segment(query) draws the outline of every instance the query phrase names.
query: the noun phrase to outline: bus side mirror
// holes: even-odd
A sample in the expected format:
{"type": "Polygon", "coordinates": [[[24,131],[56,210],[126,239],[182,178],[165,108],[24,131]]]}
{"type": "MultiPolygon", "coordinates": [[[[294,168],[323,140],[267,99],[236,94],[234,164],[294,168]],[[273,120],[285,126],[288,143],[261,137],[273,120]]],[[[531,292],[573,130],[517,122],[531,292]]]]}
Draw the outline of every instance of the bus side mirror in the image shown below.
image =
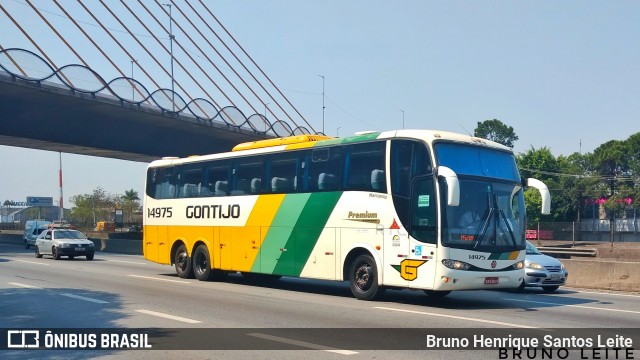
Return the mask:
{"type": "Polygon", "coordinates": [[[442,165],[437,168],[437,176],[444,178],[447,184],[447,190],[448,188],[447,197],[447,206],[459,206],[460,194],[460,189],[459,180],[455,172],[451,169],[442,165]]]}
{"type": "Polygon", "coordinates": [[[541,208],[541,212],[544,216],[550,214],[551,196],[548,187],[541,181],[534,178],[528,178],[526,181],[526,186],[535,187],[540,193],[542,201],[541,208]]]}

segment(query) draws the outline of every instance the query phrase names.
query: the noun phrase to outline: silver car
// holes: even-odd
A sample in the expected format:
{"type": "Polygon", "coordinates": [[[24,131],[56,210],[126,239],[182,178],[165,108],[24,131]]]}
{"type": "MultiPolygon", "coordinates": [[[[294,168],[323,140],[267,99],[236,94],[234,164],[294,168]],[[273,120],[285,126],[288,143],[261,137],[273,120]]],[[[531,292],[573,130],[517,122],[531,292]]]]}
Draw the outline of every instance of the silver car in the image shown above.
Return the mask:
{"type": "Polygon", "coordinates": [[[525,278],[520,288],[529,287],[540,287],[547,292],[552,292],[556,290],[561,286],[565,284],[568,274],[563,264],[557,259],[547,255],[542,254],[533,244],[527,241],[526,246],[525,271],[525,278]]]}
{"type": "Polygon", "coordinates": [[[40,259],[44,255],[51,255],[54,260],[58,260],[62,256],[68,256],[69,260],[77,256],[85,256],[87,260],[93,260],[95,252],[94,243],[90,240],[81,232],[70,228],[58,228],[54,227],[48,229],[40,234],[36,240],[35,247],[35,256],[40,259]]]}

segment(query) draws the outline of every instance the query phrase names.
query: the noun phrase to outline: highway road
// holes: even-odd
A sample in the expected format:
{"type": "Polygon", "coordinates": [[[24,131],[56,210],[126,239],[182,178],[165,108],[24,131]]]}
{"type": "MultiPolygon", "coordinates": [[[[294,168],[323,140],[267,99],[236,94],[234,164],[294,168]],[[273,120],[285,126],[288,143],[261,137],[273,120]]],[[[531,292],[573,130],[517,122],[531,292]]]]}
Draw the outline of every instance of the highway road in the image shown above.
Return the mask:
{"type": "MultiPolygon", "coordinates": [[[[83,258],[54,260],[49,257],[36,259],[32,251],[16,245],[0,244],[0,328],[20,329],[47,328],[132,328],[195,329],[197,341],[204,343],[212,341],[207,329],[247,329],[251,335],[235,345],[236,350],[82,350],[5,350],[0,358],[121,359],[157,359],[177,357],[201,358],[252,359],[371,359],[455,359],[500,358],[497,350],[472,351],[466,350],[418,350],[407,345],[408,350],[390,334],[388,345],[381,342],[376,350],[346,348],[324,343],[323,337],[311,338],[303,331],[283,336],[265,333],[264,328],[338,328],[335,334],[347,342],[370,329],[383,329],[442,328],[484,329],[498,328],[517,329],[558,328],[640,328],[640,294],[598,292],[564,288],[553,294],[531,289],[523,292],[495,291],[455,292],[442,299],[428,297],[423,292],[404,290],[389,290],[381,301],[368,302],[357,300],[351,296],[347,284],[300,279],[284,278],[268,286],[251,283],[239,275],[230,275],[224,282],[202,282],[177,278],[173,268],[148,262],[141,256],[96,253],[95,261],[88,261],[83,258]],[[241,344],[248,338],[263,343],[273,343],[276,350],[254,350],[241,344]],[[281,350],[277,347],[293,346],[296,350],[281,350]]],[[[639,350],[635,350],[634,358],[640,358],[639,350]]],[[[570,358],[581,358],[572,352],[570,358]]]]}

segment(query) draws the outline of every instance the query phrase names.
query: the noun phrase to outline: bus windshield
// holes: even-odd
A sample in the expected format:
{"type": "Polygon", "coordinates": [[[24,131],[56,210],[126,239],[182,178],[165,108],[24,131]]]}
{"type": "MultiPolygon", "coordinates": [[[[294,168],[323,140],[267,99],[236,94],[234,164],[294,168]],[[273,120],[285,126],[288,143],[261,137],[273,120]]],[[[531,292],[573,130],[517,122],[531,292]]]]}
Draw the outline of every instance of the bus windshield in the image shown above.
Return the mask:
{"type": "Polygon", "coordinates": [[[510,180],[520,183],[521,182],[514,156],[510,153],[484,147],[448,142],[439,142],[434,145],[438,166],[445,166],[451,168],[457,175],[468,175],[510,180]]]}
{"type": "MultiPolygon", "coordinates": [[[[525,230],[524,217],[525,211],[524,194],[522,185],[503,182],[460,178],[461,197],[459,207],[448,206],[443,200],[442,243],[446,246],[488,252],[504,252],[525,249],[525,230]]],[[[446,182],[441,181],[439,185],[446,189],[446,182]]]]}
{"type": "MultiPolygon", "coordinates": [[[[460,206],[448,206],[446,201],[442,201],[442,243],[446,246],[488,252],[504,252],[525,249],[525,207],[523,189],[514,156],[510,153],[483,147],[446,142],[440,142],[435,145],[435,153],[438,165],[448,167],[458,174],[460,185],[460,206]]],[[[446,194],[446,182],[440,181],[442,193],[446,194]]]]}

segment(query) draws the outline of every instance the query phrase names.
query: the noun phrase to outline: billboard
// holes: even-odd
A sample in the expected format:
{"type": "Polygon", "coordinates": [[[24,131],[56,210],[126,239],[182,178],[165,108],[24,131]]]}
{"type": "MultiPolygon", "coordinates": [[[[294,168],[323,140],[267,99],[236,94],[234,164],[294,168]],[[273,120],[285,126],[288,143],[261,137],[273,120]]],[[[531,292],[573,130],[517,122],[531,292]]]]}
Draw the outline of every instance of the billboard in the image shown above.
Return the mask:
{"type": "Polygon", "coordinates": [[[29,206],[53,206],[53,197],[42,197],[28,196],[26,202],[28,207],[29,206]]]}

